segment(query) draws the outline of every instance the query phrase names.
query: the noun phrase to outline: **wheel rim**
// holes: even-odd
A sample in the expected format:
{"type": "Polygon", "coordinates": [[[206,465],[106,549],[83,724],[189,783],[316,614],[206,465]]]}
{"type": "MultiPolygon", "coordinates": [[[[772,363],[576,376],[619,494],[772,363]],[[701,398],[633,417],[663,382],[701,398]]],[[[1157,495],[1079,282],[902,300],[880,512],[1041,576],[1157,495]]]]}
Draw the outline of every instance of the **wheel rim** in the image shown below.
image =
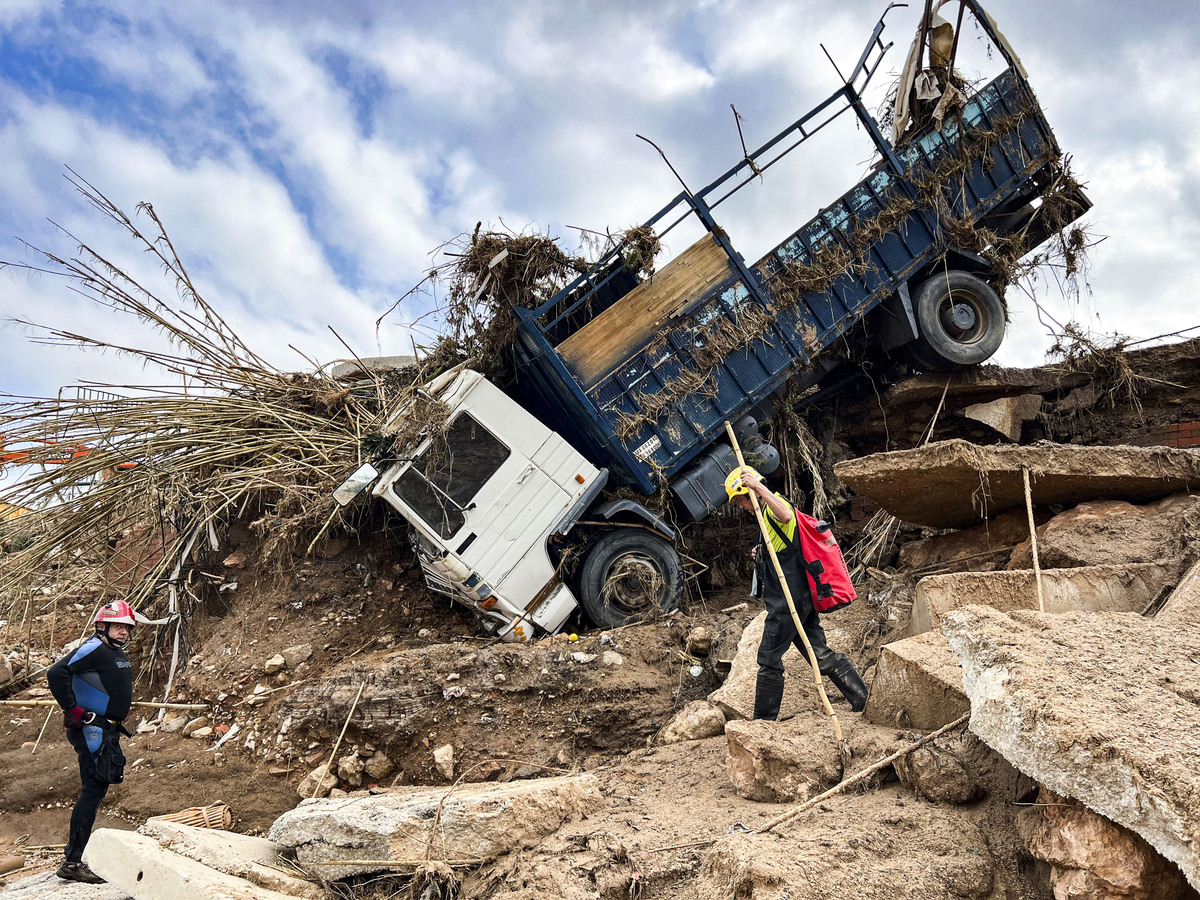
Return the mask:
{"type": "Polygon", "coordinates": [[[945,334],[959,344],[975,344],[988,334],[991,322],[988,308],[982,298],[970,291],[955,290],[942,300],[938,308],[938,321],[945,334]]]}
{"type": "Polygon", "coordinates": [[[665,595],[666,585],[660,566],[645,554],[631,552],[616,557],[607,570],[601,594],[606,603],[619,612],[630,617],[643,616],[656,612],[661,608],[661,599],[665,595]]]}

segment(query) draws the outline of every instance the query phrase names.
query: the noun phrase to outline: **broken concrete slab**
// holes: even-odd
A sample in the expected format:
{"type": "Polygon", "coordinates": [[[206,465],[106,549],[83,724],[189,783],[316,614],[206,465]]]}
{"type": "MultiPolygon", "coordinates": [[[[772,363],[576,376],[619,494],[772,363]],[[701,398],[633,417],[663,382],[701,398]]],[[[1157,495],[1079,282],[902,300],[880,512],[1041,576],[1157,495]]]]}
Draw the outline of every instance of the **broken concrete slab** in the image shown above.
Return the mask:
{"type": "Polygon", "coordinates": [[[1125,900],[1181,900],[1188,891],[1182,873],[1138,836],[1070,799],[1042,789],[1035,806],[1020,810],[1015,821],[1018,832],[1032,856],[1051,865],[1051,885],[1057,897],[1077,898],[1110,897],[1125,900]]]}
{"type": "MultiPolygon", "coordinates": [[[[1077,611],[1104,612],[1141,612],[1176,578],[1176,565],[1163,563],[1144,563],[1133,565],[1110,565],[1041,570],[1044,611],[1050,613],[1077,611]]],[[[967,572],[925,577],[918,582],[912,611],[911,632],[918,634],[939,628],[943,618],[950,610],[973,604],[983,605],[1004,611],[1039,608],[1037,582],[1034,570],[988,572],[967,572]]]]}
{"type": "Polygon", "coordinates": [[[165,849],[225,873],[291,896],[322,900],[326,893],[318,885],[287,874],[280,870],[280,846],[267,839],[216,829],[200,828],[163,820],[150,819],[138,829],[140,833],[153,838],[165,849]]]}
{"type": "MultiPolygon", "coordinates": [[[[974,527],[928,538],[906,542],[901,546],[899,554],[899,567],[906,570],[987,571],[1005,568],[1014,547],[1029,538],[1028,514],[1023,510],[1013,510],[974,527]]],[[[1041,524],[1050,518],[1049,513],[1043,513],[1035,524],[1041,524]]]]}
{"type": "MultiPolygon", "coordinates": [[[[1101,501],[1084,503],[1056,515],[1038,529],[1039,561],[1042,568],[1069,567],[1105,564],[1126,564],[1157,560],[1178,560],[1200,532],[1200,496],[1176,494],[1151,504],[1137,505],[1122,501],[1101,501]]],[[[1027,541],[1015,548],[1007,565],[1010,570],[1032,568],[1032,552],[1027,541]]]]}
{"type": "Polygon", "coordinates": [[[863,716],[870,722],[880,725],[932,731],[955,720],[970,710],[970,705],[962,688],[960,668],[957,657],[940,632],[931,631],[924,634],[887,644],[881,650],[863,716]]]}
{"type": "Polygon", "coordinates": [[[495,784],[464,784],[451,788],[394,789],[376,795],[338,800],[309,799],[279,817],[270,828],[269,839],[296,851],[300,863],[325,880],[386,870],[388,865],[326,865],[343,860],[366,860],[419,863],[426,860],[431,843],[436,849],[433,858],[454,861],[486,861],[514,850],[532,847],[571,818],[598,810],[604,803],[596,776],[586,774],[495,784]]]}
{"type": "Polygon", "coordinates": [[[92,885],[69,882],[58,878],[52,871],[36,875],[13,882],[0,889],[0,896],[7,900],[135,900],[127,892],[111,884],[92,885]]]}
{"type": "Polygon", "coordinates": [[[1200,485],[1200,452],[1168,448],[1094,447],[1040,443],[1036,445],[982,447],[959,439],[931,444],[915,450],[875,454],[835,464],[835,475],[858,494],[871,498],[891,514],[907,522],[939,528],[966,528],[1006,511],[1025,506],[1022,467],[1031,470],[1031,490],[1034,506],[1072,505],[1102,498],[1144,503],[1200,485]]]}
{"type": "Polygon", "coordinates": [[[729,722],[725,731],[728,744],[727,772],[737,794],[747,799],[768,802],[786,802],[805,799],[837,783],[843,774],[839,747],[827,730],[814,730],[805,718],[799,722],[779,722],[760,720],[729,722]]]}
{"type": "Polygon", "coordinates": [[[1189,569],[1153,620],[1156,624],[1174,626],[1193,626],[1200,622],[1200,561],[1189,569]]]}
{"type": "Polygon", "coordinates": [[[111,885],[120,888],[138,900],[158,900],[163,897],[172,900],[294,900],[294,896],[271,890],[225,873],[165,849],[154,838],[134,832],[100,828],[92,834],[84,854],[84,861],[111,885]]]}
{"type": "Polygon", "coordinates": [[[1085,384],[1090,379],[1082,373],[1060,373],[1047,369],[1019,369],[985,365],[945,374],[921,374],[900,382],[888,389],[883,396],[883,403],[887,406],[939,400],[945,392],[946,398],[963,397],[997,397],[1012,394],[1041,394],[1065,390],[1085,384]]]}
{"type": "Polygon", "coordinates": [[[1036,418],[1042,407],[1042,397],[1035,394],[1025,394],[1017,396],[1000,398],[989,402],[970,405],[963,409],[963,415],[967,418],[983,423],[1013,442],[1019,441],[1023,424],[1036,418]]]}
{"type": "Polygon", "coordinates": [[[1200,665],[1200,629],[1169,629],[1133,613],[1047,615],[1020,611],[1007,614],[982,606],[970,606],[947,613],[942,630],[962,663],[964,688],[971,702],[971,730],[1018,769],[1056,793],[1079,800],[1089,808],[1137,834],[1181,869],[1192,887],[1200,887],[1200,665]]]}

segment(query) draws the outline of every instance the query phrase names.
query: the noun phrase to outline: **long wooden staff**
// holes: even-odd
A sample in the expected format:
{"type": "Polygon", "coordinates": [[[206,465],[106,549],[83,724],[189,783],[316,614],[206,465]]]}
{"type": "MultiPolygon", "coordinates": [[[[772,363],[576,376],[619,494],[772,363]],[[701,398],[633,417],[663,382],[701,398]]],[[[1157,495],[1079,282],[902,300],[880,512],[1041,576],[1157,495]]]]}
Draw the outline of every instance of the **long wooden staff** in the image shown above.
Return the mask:
{"type": "MultiPolygon", "coordinates": [[[[838,719],[827,697],[816,657],[799,618],[788,584],[772,542],[756,493],[752,490],[748,492],[766,548],[782,588],[793,621],[807,653],[817,690],[832,725],[835,737],[841,746],[845,741],[838,719]]],[[[743,455],[731,425],[727,419],[724,424],[740,467],[746,467],[743,455]]]]}

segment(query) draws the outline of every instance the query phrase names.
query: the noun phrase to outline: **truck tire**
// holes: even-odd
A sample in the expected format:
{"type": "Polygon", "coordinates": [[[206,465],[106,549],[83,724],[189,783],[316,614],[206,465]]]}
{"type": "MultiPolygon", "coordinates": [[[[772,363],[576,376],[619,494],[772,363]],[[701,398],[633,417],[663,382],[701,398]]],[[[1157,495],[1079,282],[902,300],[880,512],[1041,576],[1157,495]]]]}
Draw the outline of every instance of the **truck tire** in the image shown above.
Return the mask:
{"type": "Polygon", "coordinates": [[[930,371],[946,371],[982,363],[994,354],[1003,340],[1007,313],[1002,300],[984,280],[973,274],[959,270],[937,273],[922,284],[912,301],[920,335],[910,346],[909,354],[918,367],[930,371]]]}
{"type": "Polygon", "coordinates": [[[673,611],[678,607],[683,592],[684,576],[682,564],[675,548],[663,538],[645,529],[630,527],[609,531],[592,546],[583,564],[580,575],[581,603],[589,618],[600,627],[614,627],[673,611]]]}

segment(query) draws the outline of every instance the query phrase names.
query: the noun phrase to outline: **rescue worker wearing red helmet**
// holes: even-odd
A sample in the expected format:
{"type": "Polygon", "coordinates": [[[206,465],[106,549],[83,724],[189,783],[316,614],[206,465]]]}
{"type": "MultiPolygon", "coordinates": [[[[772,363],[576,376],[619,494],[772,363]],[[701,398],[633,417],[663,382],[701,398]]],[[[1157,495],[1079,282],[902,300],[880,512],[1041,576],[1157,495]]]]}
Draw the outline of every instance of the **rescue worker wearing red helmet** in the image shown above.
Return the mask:
{"type": "MultiPolygon", "coordinates": [[[[800,550],[794,511],[792,503],[765,487],[757,470],[745,467],[736,469],[727,477],[725,485],[729,501],[745,511],[754,513],[749,495],[752,490],[758,497],[771,538],[806,637],[813,650],[820,673],[830,679],[857,713],[864,708],[868,692],[856,668],[847,656],[830,648],[814,605],[800,550]]],[[[761,542],[756,549],[756,571],[768,611],[757,655],[758,670],[753,719],[775,720],[778,716],[784,689],[784,670],[782,659],[788,648],[793,645],[808,658],[787,604],[778,575],[769,561],[765,547],[761,542]]]]}
{"type": "Polygon", "coordinates": [[[124,649],[137,623],[133,609],[122,599],[100,607],[94,618],[95,634],[55,663],[49,670],[47,678],[51,692],[64,711],[66,736],[78,755],[81,790],[72,812],[64,862],[56,873],[60,879],[86,883],[104,883],[82,860],[100,803],[112,783],[119,783],[123,777],[124,758],[119,748],[119,734],[131,735],[121,723],[128,713],[132,702],[132,668],[124,649]]]}

